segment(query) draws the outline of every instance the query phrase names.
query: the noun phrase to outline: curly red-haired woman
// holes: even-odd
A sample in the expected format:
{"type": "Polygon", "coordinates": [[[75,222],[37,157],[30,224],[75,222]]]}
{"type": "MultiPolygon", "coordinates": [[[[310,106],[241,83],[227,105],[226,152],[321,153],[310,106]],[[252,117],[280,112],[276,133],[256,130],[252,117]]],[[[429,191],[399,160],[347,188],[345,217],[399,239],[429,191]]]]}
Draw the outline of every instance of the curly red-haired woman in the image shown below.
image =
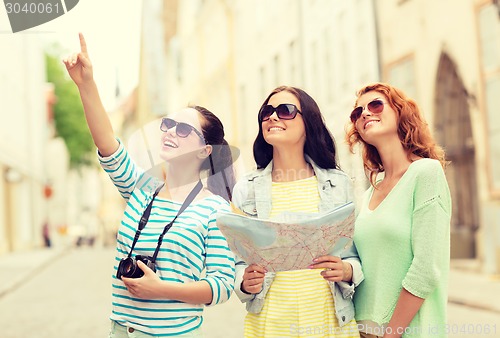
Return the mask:
{"type": "Polygon", "coordinates": [[[358,287],[354,297],[357,321],[363,337],[399,337],[403,336],[422,337],[445,337],[447,293],[447,284],[449,268],[451,201],[448,185],[443,170],[445,163],[444,152],[434,141],[429,128],[415,102],[398,89],[383,83],[375,83],[361,88],[358,92],[346,138],[352,152],[356,144],[361,145],[364,165],[372,185],[365,193],[356,222],[354,241],[363,265],[365,279],[358,287]]]}

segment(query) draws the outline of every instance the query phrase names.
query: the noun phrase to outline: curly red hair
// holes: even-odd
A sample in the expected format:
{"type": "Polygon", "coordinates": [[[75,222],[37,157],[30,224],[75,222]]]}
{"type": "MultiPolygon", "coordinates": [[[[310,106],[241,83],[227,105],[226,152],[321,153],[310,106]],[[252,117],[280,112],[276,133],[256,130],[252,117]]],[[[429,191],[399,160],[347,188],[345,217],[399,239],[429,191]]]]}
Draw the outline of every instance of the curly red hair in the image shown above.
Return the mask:
{"type": "MultiPolygon", "coordinates": [[[[376,83],[363,86],[356,94],[358,100],[362,95],[374,90],[386,96],[389,104],[396,112],[398,119],[398,135],[402,145],[407,152],[408,157],[411,161],[412,154],[421,157],[439,160],[444,167],[446,163],[444,151],[434,140],[431,134],[430,128],[422,115],[418,106],[415,101],[408,97],[400,90],[386,83],[376,83]]],[[[367,143],[362,139],[352,121],[347,128],[346,137],[346,141],[352,154],[355,145],[359,143],[362,145],[362,156],[365,169],[368,171],[371,184],[375,186],[376,174],[385,171],[379,154],[375,147],[367,143]]],[[[357,99],[354,106],[357,107],[357,99]]]]}

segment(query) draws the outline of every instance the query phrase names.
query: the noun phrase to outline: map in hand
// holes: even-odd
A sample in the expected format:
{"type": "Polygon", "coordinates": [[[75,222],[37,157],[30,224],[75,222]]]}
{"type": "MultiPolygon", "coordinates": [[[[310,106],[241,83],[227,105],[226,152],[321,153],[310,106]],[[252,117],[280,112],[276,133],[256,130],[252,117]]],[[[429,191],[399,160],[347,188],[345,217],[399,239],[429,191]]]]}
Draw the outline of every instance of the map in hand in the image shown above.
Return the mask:
{"type": "Polygon", "coordinates": [[[354,230],[354,204],[350,202],[325,213],[316,214],[296,213],[291,212],[282,214],[277,219],[267,220],[250,217],[237,213],[220,212],[217,216],[217,225],[226,238],[232,251],[248,264],[257,264],[272,272],[305,269],[311,264],[314,258],[327,254],[339,256],[343,249],[351,243],[354,230]]]}

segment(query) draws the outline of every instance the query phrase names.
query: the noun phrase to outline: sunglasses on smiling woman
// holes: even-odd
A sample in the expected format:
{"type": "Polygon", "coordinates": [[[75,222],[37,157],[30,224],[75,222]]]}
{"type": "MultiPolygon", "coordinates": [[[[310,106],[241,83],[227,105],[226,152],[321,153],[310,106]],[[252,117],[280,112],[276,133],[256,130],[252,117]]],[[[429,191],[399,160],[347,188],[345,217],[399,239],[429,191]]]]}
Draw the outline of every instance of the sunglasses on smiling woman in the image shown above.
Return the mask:
{"type": "Polygon", "coordinates": [[[385,102],[380,99],[381,98],[377,98],[369,102],[365,107],[359,106],[357,107],[351,112],[350,117],[352,123],[356,123],[356,122],[361,116],[364,110],[366,109],[370,112],[374,114],[379,114],[383,112],[385,102]]]}
{"type": "Polygon", "coordinates": [[[266,121],[270,119],[274,112],[276,112],[278,118],[284,120],[290,120],[296,118],[297,113],[302,114],[294,104],[281,104],[274,108],[272,105],[266,105],[260,109],[258,117],[260,122],[266,121]]]}
{"type": "Polygon", "coordinates": [[[170,118],[162,118],[162,121],[160,126],[160,130],[166,133],[169,129],[176,128],[176,134],[178,137],[185,138],[193,131],[203,140],[205,140],[205,139],[202,133],[200,132],[194,127],[189,124],[182,122],[178,122],[170,118]]]}

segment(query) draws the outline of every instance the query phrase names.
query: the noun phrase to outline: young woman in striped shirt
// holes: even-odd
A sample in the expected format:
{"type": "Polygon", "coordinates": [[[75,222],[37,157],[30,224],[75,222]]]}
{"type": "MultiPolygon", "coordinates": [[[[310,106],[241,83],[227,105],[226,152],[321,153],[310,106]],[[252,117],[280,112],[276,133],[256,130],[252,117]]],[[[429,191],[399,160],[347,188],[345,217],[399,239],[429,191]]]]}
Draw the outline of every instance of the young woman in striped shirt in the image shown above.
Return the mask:
{"type": "Polygon", "coordinates": [[[117,252],[112,287],[111,337],[201,337],[202,314],[204,305],[218,304],[228,300],[234,285],[234,257],[228,247],[225,239],[216,226],[216,215],[219,210],[230,210],[228,201],[210,191],[223,194],[229,199],[234,177],[231,171],[232,158],[224,136],[223,126],[217,117],[204,108],[196,106],[184,109],[169,118],[163,118],[160,127],[162,131],[160,157],[168,163],[165,181],[149,176],[136,166],[120,141],[115,138],[112,127],[104,109],[95,83],[85,41],[80,33],[81,52],[64,60],[67,70],[79,89],[88,125],[97,148],[100,162],[127,203],[117,237],[117,252]],[[227,174],[223,187],[214,183],[215,174],[208,177],[208,189],[201,188],[200,171],[215,168],[212,173],[222,170],[227,174]],[[134,275],[121,263],[128,255],[134,257],[138,255],[153,257],[154,264],[150,267],[137,258],[134,275]],[[137,232],[139,222],[150,207],[150,216],[139,236],[137,232]],[[186,209],[179,214],[181,206],[188,196],[195,196],[186,209]],[[158,239],[164,234],[163,243],[158,239]],[[172,228],[166,231],[169,222],[172,228]],[[121,274],[115,272],[120,267],[121,274]]]}
{"type": "MultiPolygon", "coordinates": [[[[233,203],[248,215],[269,219],[287,211],[316,213],[324,212],[351,201],[353,197],[351,179],[339,169],[336,160],[334,140],[327,128],[316,102],[300,88],[282,86],[273,90],[263,103],[258,116],[259,132],[254,144],[254,156],[258,169],[248,174],[235,185],[233,203]]],[[[249,266],[240,260],[236,265],[237,277],[235,290],[242,302],[246,302],[248,313],[245,320],[245,337],[359,337],[354,316],[352,297],[355,288],[363,279],[360,263],[355,247],[352,246],[338,257],[326,255],[311,262],[310,269],[275,273],[267,272],[261,267],[253,264],[249,266]]]]}

